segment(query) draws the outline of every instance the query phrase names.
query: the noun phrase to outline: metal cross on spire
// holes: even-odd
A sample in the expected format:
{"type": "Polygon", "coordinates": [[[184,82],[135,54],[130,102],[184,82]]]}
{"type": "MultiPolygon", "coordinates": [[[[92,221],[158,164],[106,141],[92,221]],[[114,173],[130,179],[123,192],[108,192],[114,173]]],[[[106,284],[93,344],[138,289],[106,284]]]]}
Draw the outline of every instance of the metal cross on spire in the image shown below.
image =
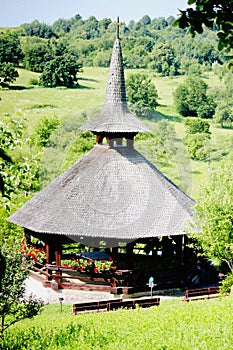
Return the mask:
{"type": "Polygon", "coordinates": [[[119,20],[119,16],[117,17],[116,28],[116,39],[119,39],[119,25],[120,27],[119,20]]]}

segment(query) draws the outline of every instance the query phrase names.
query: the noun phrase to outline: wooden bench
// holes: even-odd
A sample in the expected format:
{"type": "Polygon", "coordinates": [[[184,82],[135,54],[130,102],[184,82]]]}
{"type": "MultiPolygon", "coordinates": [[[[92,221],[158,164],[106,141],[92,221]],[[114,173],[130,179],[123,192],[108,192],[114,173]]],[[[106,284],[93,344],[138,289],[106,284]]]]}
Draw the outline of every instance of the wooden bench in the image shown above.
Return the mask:
{"type": "Polygon", "coordinates": [[[188,302],[194,300],[198,300],[214,298],[219,297],[219,287],[217,286],[215,287],[202,288],[192,289],[186,290],[185,295],[183,299],[183,301],[187,301],[188,302]]]}
{"type": "Polygon", "coordinates": [[[75,314],[77,314],[87,312],[95,312],[104,311],[108,311],[110,302],[119,302],[122,300],[120,299],[114,299],[112,300],[91,301],[85,302],[84,303],[73,304],[73,309],[72,313],[75,314]]]}
{"type": "Polygon", "coordinates": [[[155,297],[157,298],[152,298],[130,299],[126,299],[124,300],[120,299],[116,299],[97,301],[91,301],[83,303],[75,304],[73,304],[73,309],[72,313],[76,315],[77,314],[89,312],[111,311],[119,309],[119,308],[134,309],[136,308],[136,305],[143,308],[147,308],[153,306],[158,306],[160,302],[160,298],[155,297]]]}
{"type": "Polygon", "coordinates": [[[160,303],[160,298],[156,298],[158,297],[154,298],[150,298],[132,299],[126,299],[119,302],[114,301],[109,303],[109,309],[108,311],[116,310],[120,308],[135,309],[137,305],[140,307],[144,308],[148,308],[152,306],[158,306],[160,303]]]}

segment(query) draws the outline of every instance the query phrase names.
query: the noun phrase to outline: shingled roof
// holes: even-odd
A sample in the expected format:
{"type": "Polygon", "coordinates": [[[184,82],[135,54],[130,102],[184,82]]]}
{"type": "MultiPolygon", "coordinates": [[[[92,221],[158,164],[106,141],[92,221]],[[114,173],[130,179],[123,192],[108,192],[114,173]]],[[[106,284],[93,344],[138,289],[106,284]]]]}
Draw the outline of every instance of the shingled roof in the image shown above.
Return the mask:
{"type": "Polygon", "coordinates": [[[141,238],[183,234],[187,222],[192,216],[192,207],[195,202],[173,183],[169,180],[155,167],[133,148],[133,138],[137,132],[149,130],[135,117],[129,113],[126,99],[124,74],[119,37],[118,33],[113,50],[108,84],[105,103],[101,113],[82,127],[92,131],[98,135],[104,134],[106,138],[113,139],[112,134],[117,134],[117,138],[129,138],[132,142],[127,142],[124,147],[121,142],[110,142],[106,145],[98,144],[84,156],[25,204],[25,205],[8,218],[8,220],[38,234],[62,235],[77,240],[81,238],[98,238],[106,240],[126,241],[141,238]]]}
{"type": "Polygon", "coordinates": [[[82,130],[90,130],[94,132],[122,133],[149,132],[150,130],[139,120],[135,116],[129,112],[127,104],[125,82],[121,47],[118,32],[113,48],[110,66],[109,78],[107,86],[105,102],[101,111],[98,115],[89,121],[80,128],[82,130]]]}
{"type": "Polygon", "coordinates": [[[75,239],[75,236],[108,238],[125,239],[131,239],[182,234],[185,224],[192,214],[191,207],[194,203],[188,196],[170,181],[138,152],[134,148],[122,147],[109,148],[105,146],[97,145],[71,167],[52,182],[44,189],[30,200],[20,209],[11,216],[9,220],[32,231],[41,233],[66,235],[75,239]]]}

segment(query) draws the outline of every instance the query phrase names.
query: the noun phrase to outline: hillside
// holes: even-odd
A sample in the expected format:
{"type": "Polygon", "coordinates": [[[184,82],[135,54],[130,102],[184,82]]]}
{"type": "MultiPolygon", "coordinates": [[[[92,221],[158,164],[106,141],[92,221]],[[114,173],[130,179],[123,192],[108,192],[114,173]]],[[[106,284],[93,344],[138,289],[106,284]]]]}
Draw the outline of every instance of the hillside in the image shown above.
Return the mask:
{"type": "MultiPolygon", "coordinates": [[[[64,170],[85,152],[76,149],[80,134],[77,129],[83,122],[85,118],[89,118],[97,113],[104,101],[108,74],[108,68],[90,67],[84,67],[83,72],[79,74],[80,87],[76,89],[57,88],[53,89],[29,86],[29,79],[39,74],[19,69],[19,77],[10,89],[1,89],[0,115],[19,115],[28,121],[27,136],[32,136],[39,119],[45,116],[49,117],[56,116],[63,122],[75,131],[72,142],[66,143],[66,147],[62,152],[62,162],[59,156],[54,157],[54,149],[50,147],[45,148],[42,165],[47,167],[47,163],[53,163],[53,176],[64,170]],[[59,163],[54,160],[59,157],[59,163]]],[[[232,155],[233,133],[232,129],[222,129],[211,123],[211,151],[208,159],[201,161],[194,161],[189,158],[183,140],[185,134],[181,116],[177,114],[173,102],[173,92],[184,77],[167,77],[155,76],[150,73],[158,91],[159,99],[159,105],[152,120],[144,120],[155,136],[160,130],[159,121],[163,120],[167,121],[169,125],[174,127],[175,135],[172,130],[165,136],[167,140],[163,140],[163,149],[159,149],[153,136],[145,140],[136,139],[136,148],[141,152],[169,178],[184,189],[187,193],[195,199],[202,184],[206,183],[207,176],[211,170],[218,166],[221,160],[232,155]]],[[[217,86],[220,82],[217,76],[212,73],[204,76],[209,86],[217,86]]],[[[129,74],[139,70],[125,70],[126,79],[129,74]]],[[[38,149],[31,148],[29,152],[38,152],[38,149]]],[[[61,137],[58,130],[57,137],[61,137]]],[[[63,142],[66,136],[62,135],[63,142]]],[[[55,151],[59,154],[60,148],[55,151]]],[[[69,139],[71,134],[67,133],[69,139]]]]}

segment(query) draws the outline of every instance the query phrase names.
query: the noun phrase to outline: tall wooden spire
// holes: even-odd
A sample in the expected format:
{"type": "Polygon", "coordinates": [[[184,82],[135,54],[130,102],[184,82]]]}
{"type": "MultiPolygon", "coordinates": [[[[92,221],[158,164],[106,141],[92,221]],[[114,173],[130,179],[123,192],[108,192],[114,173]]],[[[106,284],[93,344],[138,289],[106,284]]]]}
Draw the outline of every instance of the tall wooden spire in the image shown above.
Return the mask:
{"type": "Polygon", "coordinates": [[[110,70],[106,92],[105,102],[100,113],[95,117],[80,128],[83,130],[89,130],[95,133],[127,133],[149,132],[149,129],[134,116],[129,112],[127,104],[125,80],[124,73],[122,53],[119,35],[119,17],[116,24],[116,37],[113,48],[110,66],[110,70]]]}

